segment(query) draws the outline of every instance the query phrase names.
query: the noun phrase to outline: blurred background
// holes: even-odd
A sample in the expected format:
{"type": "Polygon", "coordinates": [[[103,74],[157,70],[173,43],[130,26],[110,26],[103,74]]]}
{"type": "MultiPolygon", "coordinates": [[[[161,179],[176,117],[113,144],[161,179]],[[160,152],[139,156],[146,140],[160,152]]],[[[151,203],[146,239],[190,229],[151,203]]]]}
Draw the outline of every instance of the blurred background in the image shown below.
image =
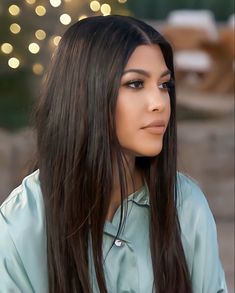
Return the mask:
{"type": "Polygon", "coordinates": [[[118,14],[135,16],[147,22],[161,32],[173,46],[175,59],[177,91],[179,158],[178,162],[179,170],[193,177],[201,187],[208,200],[217,224],[221,258],[223,263],[230,292],[234,292],[234,75],[235,67],[234,36],[234,0],[174,0],[106,0],[102,1],[70,0],[0,0],[0,162],[0,203],[4,200],[11,190],[18,185],[28,170],[36,151],[35,135],[33,131],[30,115],[34,101],[40,94],[41,82],[52,55],[64,32],[72,23],[83,18],[96,15],[118,14]]]}

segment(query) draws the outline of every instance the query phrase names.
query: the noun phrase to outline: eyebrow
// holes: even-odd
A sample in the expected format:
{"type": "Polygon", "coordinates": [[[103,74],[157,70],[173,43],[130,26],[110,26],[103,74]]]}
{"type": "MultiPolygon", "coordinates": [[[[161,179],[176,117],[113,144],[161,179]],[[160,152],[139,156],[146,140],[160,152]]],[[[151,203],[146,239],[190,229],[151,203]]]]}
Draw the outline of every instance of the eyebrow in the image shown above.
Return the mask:
{"type": "MultiPolygon", "coordinates": [[[[131,69],[124,71],[123,74],[124,75],[131,72],[137,73],[143,75],[147,77],[150,77],[150,75],[147,71],[140,69],[131,69]]],[[[168,69],[167,69],[160,74],[160,78],[165,77],[163,76],[171,75],[171,71],[168,69]]]]}

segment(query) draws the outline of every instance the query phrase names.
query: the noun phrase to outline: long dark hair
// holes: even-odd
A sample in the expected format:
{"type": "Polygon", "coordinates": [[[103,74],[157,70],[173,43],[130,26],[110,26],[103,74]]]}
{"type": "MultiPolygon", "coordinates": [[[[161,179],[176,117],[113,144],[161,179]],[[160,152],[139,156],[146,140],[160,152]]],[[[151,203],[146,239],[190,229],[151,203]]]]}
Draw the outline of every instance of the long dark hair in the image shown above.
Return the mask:
{"type": "MultiPolygon", "coordinates": [[[[118,165],[118,171],[121,188],[121,197],[124,198],[126,189],[124,161],[122,151],[115,132],[115,107],[121,78],[125,66],[136,47],[142,44],[159,44],[166,63],[174,79],[173,59],[171,47],[161,35],[150,26],[133,17],[113,16],[87,18],[72,25],[63,36],[53,57],[51,66],[46,76],[42,94],[37,106],[35,114],[38,148],[38,166],[40,170],[40,182],[45,204],[47,228],[49,283],[49,291],[55,293],[64,292],[91,292],[89,276],[88,250],[89,240],[91,235],[92,250],[97,281],[100,292],[107,292],[104,274],[102,247],[103,232],[112,190],[114,157],[118,165]]],[[[136,167],[140,169],[148,186],[150,202],[150,240],[155,290],[160,293],[191,292],[191,284],[181,240],[179,223],[177,215],[176,160],[177,147],[175,90],[173,87],[170,91],[171,116],[164,138],[162,151],[158,156],[149,158],[145,157],[136,158],[136,167]]],[[[119,229],[125,219],[122,204],[119,229]]]]}

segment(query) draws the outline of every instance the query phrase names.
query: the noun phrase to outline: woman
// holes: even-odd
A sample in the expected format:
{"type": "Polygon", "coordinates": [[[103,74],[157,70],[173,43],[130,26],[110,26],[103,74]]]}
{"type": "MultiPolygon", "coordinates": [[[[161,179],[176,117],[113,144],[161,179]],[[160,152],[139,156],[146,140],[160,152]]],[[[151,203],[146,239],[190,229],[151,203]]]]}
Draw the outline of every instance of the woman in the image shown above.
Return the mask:
{"type": "Polygon", "coordinates": [[[119,292],[188,292],[227,292],[223,270],[220,263],[214,221],[204,196],[199,187],[190,179],[176,171],[176,125],[174,75],[171,47],[159,33],[146,24],[134,18],[121,16],[91,17],[80,21],[69,28],[61,40],[46,78],[43,92],[36,108],[35,117],[38,146],[38,170],[24,179],[22,185],[13,191],[1,207],[0,225],[1,229],[0,260],[2,292],[119,292]]]}

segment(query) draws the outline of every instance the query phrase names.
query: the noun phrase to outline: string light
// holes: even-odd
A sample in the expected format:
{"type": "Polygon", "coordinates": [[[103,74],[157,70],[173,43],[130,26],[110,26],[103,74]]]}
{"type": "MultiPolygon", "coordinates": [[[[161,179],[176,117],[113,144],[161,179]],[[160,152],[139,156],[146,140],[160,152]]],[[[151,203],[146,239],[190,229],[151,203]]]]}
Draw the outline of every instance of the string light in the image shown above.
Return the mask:
{"type": "Polygon", "coordinates": [[[62,14],[60,17],[60,21],[63,25],[67,25],[71,22],[71,18],[70,15],[66,14],[62,14]]]}
{"type": "Polygon", "coordinates": [[[90,4],[90,9],[95,12],[99,11],[100,7],[100,3],[97,1],[92,1],[90,4]]]}
{"type": "Polygon", "coordinates": [[[35,35],[38,40],[42,40],[46,38],[46,32],[43,30],[40,29],[36,31],[35,34],[35,35]]]}
{"type": "Polygon", "coordinates": [[[83,19],[87,18],[87,15],[81,15],[78,19],[79,21],[83,19]]]}
{"type": "MultiPolygon", "coordinates": [[[[96,12],[100,11],[104,16],[111,14],[111,5],[104,3],[101,5],[102,2],[99,0],[89,0],[90,4],[89,4],[91,11],[96,12]]],[[[36,4],[33,8],[38,16],[44,16],[47,12],[47,8],[43,5],[39,5],[41,1],[33,0],[23,0],[28,4],[32,5],[36,3],[36,4]]],[[[9,15],[16,16],[22,13],[21,8],[17,5],[11,5],[8,7],[9,15]]],[[[0,47],[1,52],[5,54],[10,54],[14,50],[13,46],[9,43],[3,43],[0,47]]],[[[38,63],[31,64],[32,70],[36,75],[40,75],[44,72],[44,68],[42,64],[38,63]]],[[[28,45],[28,49],[31,54],[36,54],[40,51],[40,47],[39,43],[33,42],[28,45]]],[[[22,61],[15,57],[13,57],[8,60],[8,66],[15,69],[19,67],[22,61]]],[[[67,25],[71,23],[72,19],[70,15],[65,13],[59,16],[59,20],[63,25],[67,25]]],[[[42,29],[37,29],[39,30],[35,30],[35,36],[39,41],[44,40],[47,36],[46,32],[42,29]]],[[[61,39],[61,35],[60,37],[55,35],[49,38],[49,45],[53,47],[58,45],[61,39]]],[[[18,34],[21,30],[21,26],[17,23],[12,23],[9,27],[10,31],[14,34],[18,34]]],[[[48,0],[49,4],[53,7],[58,7],[62,5],[62,0],[48,0]]],[[[86,14],[83,14],[78,17],[78,21],[88,17],[86,14]]],[[[126,3],[128,0],[116,0],[120,3],[126,3]]],[[[67,3],[72,2],[72,0],[63,0],[63,3],[67,3]]]]}
{"type": "Polygon", "coordinates": [[[32,68],[33,72],[37,75],[41,75],[43,73],[44,69],[45,68],[41,65],[43,64],[38,63],[34,63],[36,64],[33,64],[32,68]]]}
{"type": "Polygon", "coordinates": [[[51,47],[52,48],[54,48],[56,45],[57,47],[61,39],[61,36],[57,35],[53,35],[50,37],[49,44],[51,47]]]}
{"type": "Polygon", "coordinates": [[[44,16],[46,13],[46,8],[44,6],[40,5],[36,7],[35,10],[36,14],[39,16],[44,16]]]}
{"type": "Polygon", "coordinates": [[[61,36],[57,36],[53,37],[53,42],[55,46],[59,46],[58,45],[61,39],[61,36]]]}
{"type": "Polygon", "coordinates": [[[50,2],[51,6],[56,7],[60,6],[61,4],[61,0],[50,0],[50,2]]]}
{"type": "Polygon", "coordinates": [[[3,43],[1,46],[1,51],[6,54],[10,54],[13,50],[13,46],[9,43],[3,43]]]}
{"type": "Polygon", "coordinates": [[[24,0],[29,4],[34,4],[36,1],[37,0],[24,0]]]}
{"type": "Polygon", "coordinates": [[[39,52],[40,48],[40,46],[36,43],[30,43],[28,47],[29,51],[33,54],[37,54],[39,52]]]}
{"type": "Polygon", "coordinates": [[[101,7],[101,11],[104,16],[106,15],[110,15],[111,11],[111,9],[110,5],[105,3],[106,4],[102,4],[101,7]]]}
{"type": "Polygon", "coordinates": [[[14,69],[18,68],[20,64],[20,62],[17,58],[13,57],[9,59],[8,62],[9,67],[13,68],[14,69]]]}
{"type": "Polygon", "coordinates": [[[10,31],[15,34],[18,34],[21,30],[20,24],[19,26],[17,23],[14,23],[10,25],[10,31]]]}
{"type": "Polygon", "coordinates": [[[16,5],[11,5],[8,9],[9,13],[14,16],[18,15],[20,12],[20,8],[16,5]]]}

